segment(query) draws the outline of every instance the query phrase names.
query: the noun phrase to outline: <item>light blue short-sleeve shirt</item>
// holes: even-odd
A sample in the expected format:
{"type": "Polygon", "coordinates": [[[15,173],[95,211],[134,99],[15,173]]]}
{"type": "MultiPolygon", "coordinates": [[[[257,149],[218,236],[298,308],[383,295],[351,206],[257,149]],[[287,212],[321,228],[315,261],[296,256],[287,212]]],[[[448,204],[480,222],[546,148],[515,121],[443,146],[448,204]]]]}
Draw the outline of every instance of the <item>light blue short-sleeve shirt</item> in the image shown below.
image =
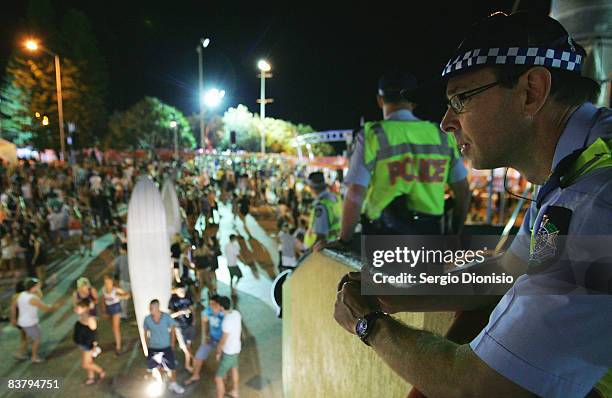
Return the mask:
{"type": "Polygon", "coordinates": [[[144,322],[144,330],[148,331],[150,332],[149,347],[158,349],[167,348],[171,346],[170,334],[171,328],[176,326],[176,322],[171,316],[166,313],[162,312],[159,323],[156,323],[153,319],[151,315],[146,316],[144,322]]]}
{"type": "MultiPolygon", "coordinates": [[[[566,290],[566,285],[551,283],[539,273],[519,277],[494,310],[488,324],[470,344],[475,354],[492,368],[517,384],[539,396],[548,397],[584,397],[612,365],[612,296],[608,294],[584,294],[566,290]]],[[[562,190],[558,187],[545,197],[540,210],[533,204],[527,213],[520,231],[509,250],[524,261],[529,259],[530,230],[534,227],[539,228],[544,214],[553,207],[568,209],[571,213],[567,234],[568,239],[560,259],[578,259],[604,253],[604,263],[610,265],[610,259],[606,254],[606,242],[612,239],[612,168],[603,168],[580,177],[576,182],[562,190]],[[582,240],[579,246],[570,246],[570,237],[582,240]]],[[[557,144],[553,161],[553,169],[561,159],[576,150],[587,146],[600,137],[612,139],[612,110],[598,109],[591,104],[583,104],[570,118],[557,144]]]]}

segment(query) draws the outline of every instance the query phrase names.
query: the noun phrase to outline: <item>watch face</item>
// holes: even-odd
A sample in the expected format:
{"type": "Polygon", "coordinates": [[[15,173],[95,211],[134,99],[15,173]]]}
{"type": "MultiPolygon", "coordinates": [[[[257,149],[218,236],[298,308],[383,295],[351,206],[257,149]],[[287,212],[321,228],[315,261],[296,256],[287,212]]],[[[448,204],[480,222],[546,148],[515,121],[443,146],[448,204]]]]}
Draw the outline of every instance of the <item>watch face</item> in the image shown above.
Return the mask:
{"type": "Polygon", "coordinates": [[[367,330],[367,320],[363,318],[360,318],[357,323],[356,326],[356,332],[359,337],[364,336],[367,330]]]}

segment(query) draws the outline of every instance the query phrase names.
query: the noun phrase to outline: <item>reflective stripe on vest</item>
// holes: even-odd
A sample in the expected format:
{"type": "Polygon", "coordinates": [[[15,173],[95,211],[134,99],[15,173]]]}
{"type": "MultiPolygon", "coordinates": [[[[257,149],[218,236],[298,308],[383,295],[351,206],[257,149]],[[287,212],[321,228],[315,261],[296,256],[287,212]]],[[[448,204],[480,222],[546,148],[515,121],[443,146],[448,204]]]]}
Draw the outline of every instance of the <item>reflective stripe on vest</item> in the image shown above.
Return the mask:
{"type": "MultiPolygon", "coordinates": [[[[602,138],[598,138],[588,147],[578,154],[574,153],[563,159],[559,163],[556,169],[539,191],[537,197],[537,204],[539,209],[547,194],[559,187],[564,188],[568,187],[579,178],[589,173],[598,169],[612,167],[612,139],[606,142],[602,138]]],[[[536,240],[535,235],[540,226],[534,226],[531,231],[530,250],[530,254],[533,254],[536,240]]]]}
{"type": "Polygon", "coordinates": [[[314,230],[315,213],[316,207],[319,204],[323,205],[326,210],[328,222],[328,233],[326,240],[330,241],[338,238],[341,226],[341,220],[342,202],[338,195],[334,195],[336,199],[335,202],[328,197],[315,201],[310,217],[309,227],[304,239],[304,243],[307,248],[311,247],[316,241],[317,236],[314,230]]]}
{"type": "Polygon", "coordinates": [[[444,192],[456,146],[453,136],[443,133],[433,123],[422,121],[397,121],[387,120],[382,122],[366,123],[364,127],[364,162],[372,177],[366,195],[362,211],[371,220],[378,219],[383,210],[398,196],[407,195],[406,209],[433,215],[442,215],[444,208],[444,192]]]}

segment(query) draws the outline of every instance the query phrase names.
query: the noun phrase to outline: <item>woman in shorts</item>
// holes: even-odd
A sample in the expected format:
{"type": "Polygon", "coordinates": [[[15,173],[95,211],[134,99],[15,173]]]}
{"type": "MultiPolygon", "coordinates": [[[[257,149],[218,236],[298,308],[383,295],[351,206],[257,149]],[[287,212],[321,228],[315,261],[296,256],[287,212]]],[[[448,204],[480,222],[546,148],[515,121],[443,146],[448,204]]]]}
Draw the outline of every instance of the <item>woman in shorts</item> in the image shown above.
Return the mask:
{"type": "Polygon", "coordinates": [[[97,316],[96,306],[98,302],[98,294],[96,288],[92,286],[88,278],[82,277],[77,280],[77,289],[74,293],[72,299],[75,306],[77,305],[77,303],[86,298],[89,299],[90,306],[89,315],[95,317],[97,316]]]}
{"type": "Polygon", "coordinates": [[[112,276],[108,274],[104,276],[104,285],[101,290],[103,298],[102,305],[104,313],[111,319],[112,329],[115,340],[115,352],[118,357],[122,352],[122,342],[120,326],[121,312],[121,300],[127,300],[131,295],[119,287],[115,286],[115,282],[112,276]]]}
{"type": "Polygon", "coordinates": [[[97,323],[95,317],[90,316],[89,312],[91,303],[89,299],[86,298],[79,301],[75,307],[75,312],[80,316],[74,327],[73,339],[80,349],[82,354],[82,361],[81,366],[87,373],[86,385],[90,385],[96,382],[95,376],[98,375],[100,380],[104,379],[106,375],[103,369],[99,365],[95,364],[94,359],[101,352],[96,340],[96,335],[97,323]]]}
{"type": "Polygon", "coordinates": [[[20,336],[20,343],[19,350],[13,355],[15,359],[21,360],[25,360],[27,357],[27,337],[25,331],[17,324],[18,314],[19,314],[18,309],[17,300],[21,292],[25,291],[25,280],[21,280],[16,283],[15,288],[15,293],[11,296],[10,311],[10,318],[11,324],[19,330],[20,336]]]}

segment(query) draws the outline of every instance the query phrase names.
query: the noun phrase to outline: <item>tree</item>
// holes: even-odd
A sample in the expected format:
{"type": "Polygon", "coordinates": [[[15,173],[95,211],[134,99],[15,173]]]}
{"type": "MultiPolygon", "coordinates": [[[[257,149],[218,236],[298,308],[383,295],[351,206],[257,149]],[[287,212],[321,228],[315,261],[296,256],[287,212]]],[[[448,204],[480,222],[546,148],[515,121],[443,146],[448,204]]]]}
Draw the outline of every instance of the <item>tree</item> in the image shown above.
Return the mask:
{"type": "Polygon", "coordinates": [[[107,147],[118,148],[139,148],[150,149],[163,147],[168,148],[173,148],[173,131],[169,124],[173,120],[177,122],[177,131],[179,138],[179,145],[191,149],[195,147],[195,140],[187,119],[178,109],[163,103],[159,99],[152,97],[146,97],[124,112],[114,112],[109,121],[109,134],[105,143],[107,147]]]}
{"type": "Polygon", "coordinates": [[[249,151],[259,151],[259,144],[260,137],[254,116],[245,105],[240,104],[235,108],[230,108],[224,113],[223,118],[224,132],[223,137],[220,143],[220,149],[228,149],[230,146],[230,132],[233,131],[236,133],[237,146],[242,149],[249,151]]]}
{"type": "MultiPolygon", "coordinates": [[[[81,147],[95,145],[106,132],[107,112],[105,102],[108,80],[104,59],[97,48],[97,44],[88,19],[79,11],[69,10],[64,17],[61,31],[57,30],[54,10],[49,0],[30,0],[28,7],[26,20],[29,30],[35,38],[39,38],[43,45],[60,56],[64,118],[66,135],[70,134],[67,128],[68,124],[72,124],[77,128],[72,137],[73,146],[81,147]]],[[[11,55],[6,67],[6,74],[0,94],[9,103],[1,109],[3,130],[9,129],[8,134],[22,144],[29,139],[39,148],[59,148],[57,102],[54,59],[41,51],[30,53],[21,50],[11,55]],[[48,117],[49,123],[46,127],[33,117],[36,112],[48,117]]]]}
{"type": "Polygon", "coordinates": [[[59,47],[58,51],[62,56],[74,60],[75,65],[80,72],[79,77],[79,84],[87,88],[80,93],[79,98],[83,114],[77,128],[77,136],[85,144],[90,144],[102,139],[106,131],[108,114],[106,104],[109,78],[105,59],[100,51],[89,20],[84,14],[71,8],[63,17],[59,47]]]}
{"type": "MultiPolygon", "coordinates": [[[[220,143],[220,149],[226,149],[230,147],[229,137],[230,131],[235,131],[237,139],[237,146],[242,149],[249,151],[258,152],[261,148],[261,132],[264,132],[267,151],[273,152],[296,153],[296,148],[291,146],[291,142],[297,135],[313,132],[313,128],[308,125],[300,124],[296,125],[288,121],[271,118],[266,118],[262,121],[258,116],[250,112],[246,106],[239,105],[235,108],[229,108],[225,113],[223,117],[223,128],[225,133],[220,143]]],[[[332,153],[334,149],[328,144],[315,144],[313,147],[313,152],[320,155],[332,153]]]]}
{"type": "MultiPolygon", "coordinates": [[[[57,100],[54,59],[45,54],[37,54],[32,58],[25,58],[14,53],[6,67],[7,74],[2,92],[10,93],[12,85],[22,93],[14,99],[21,103],[14,107],[15,113],[7,116],[7,123],[17,126],[26,126],[31,125],[32,141],[37,148],[52,148],[59,149],[57,100]],[[48,126],[43,126],[33,117],[37,112],[42,116],[47,116],[49,122],[48,126]]],[[[70,59],[62,59],[62,91],[64,115],[64,121],[72,121],[79,125],[85,116],[83,105],[79,100],[82,92],[88,88],[79,84],[79,72],[70,59]]]]}
{"type": "Polygon", "coordinates": [[[8,140],[20,146],[26,145],[32,139],[32,119],[29,115],[28,106],[29,96],[22,90],[15,85],[12,79],[6,77],[0,91],[0,138],[8,140]]]}
{"type": "MultiPolygon", "coordinates": [[[[204,115],[205,123],[205,131],[206,137],[210,144],[213,148],[218,146],[222,140],[224,131],[223,130],[223,118],[217,114],[207,114],[206,111],[204,115]]],[[[190,127],[194,134],[196,142],[196,146],[200,146],[201,141],[200,132],[200,123],[199,114],[193,113],[187,117],[190,127]]]]}

